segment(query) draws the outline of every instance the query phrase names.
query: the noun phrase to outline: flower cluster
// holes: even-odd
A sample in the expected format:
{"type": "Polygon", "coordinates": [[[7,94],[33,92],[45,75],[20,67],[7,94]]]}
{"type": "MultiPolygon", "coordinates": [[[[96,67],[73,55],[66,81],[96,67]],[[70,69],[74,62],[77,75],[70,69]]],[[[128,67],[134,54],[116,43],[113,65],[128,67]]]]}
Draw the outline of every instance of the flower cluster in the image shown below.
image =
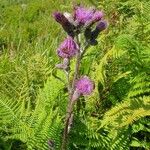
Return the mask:
{"type": "Polygon", "coordinates": [[[104,15],[102,11],[99,11],[94,8],[86,8],[82,6],[75,6],[74,9],[73,14],[68,13],[64,13],[64,14],[59,12],[55,12],[53,15],[53,16],[58,23],[62,25],[63,29],[67,32],[68,35],[73,37],[76,35],[82,33],[80,32],[85,32],[85,34],[84,34],[86,39],[89,44],[93,45],[91,41],[95,41],[99,33],[105,29],[106,29],[107,25],[107,22],[103,19],[104,17],[104,15]],[[96,24],[96,27],[93,25],[96,24]],[[93,31],[93,27],[95,28],[93,31]]]}
{"type": "MultiPolygon", "coordinates": [[[[87,45],[93,45],[98,44],[96,40],[100,32],[107,28],[107,22],[103,19],[104,15],[102,11],[97,10],[94,8],[86,8],[82,6],[75,6],[72,14],[65,12],[66,13],[56,12],[53,15],[54,19],[59,23],[68,35],[68,36],[60,45],[57,50],[57,55],[63,59],[63,63],[61,64],[57,64],[56,67],[62,69],[66,71],[69,67],[71,57],[72,58],[78,53],[82,53],[79,42],[78,45],[75,39],[79,34],[83,36],[87,45]]],[[[94,88],[94,84],[93,83],[87,76],[82,77],[76,81],[74,87],[75,87],[74,92],[72,99],[74,100],[78,99],[80,95],[90,95],[92,92],[94,88]]]]}

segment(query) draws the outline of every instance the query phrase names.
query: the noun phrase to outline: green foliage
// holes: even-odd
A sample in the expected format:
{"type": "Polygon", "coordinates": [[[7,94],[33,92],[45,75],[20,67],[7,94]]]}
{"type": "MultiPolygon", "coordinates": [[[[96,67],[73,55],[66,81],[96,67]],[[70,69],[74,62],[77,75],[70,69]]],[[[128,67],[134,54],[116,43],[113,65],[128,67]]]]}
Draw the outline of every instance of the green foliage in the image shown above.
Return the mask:
{"type": "MultiPolygon", "coordinates": [[[[139,0],[115,0],[117,1],[109,0],[102,1],[92,0],[87,0],[83,2],[79,0],[76,2],[81,2],[91,6],[91,4],[101,9],[102,8],[106,14],[109,25],[108,29],[100,35],[98,39],[99,43],[97,46],[89,48],[83,59],[80,73],[90,75],[95,83],[95,92],[89,97],[83,97],[79,100],[75,110],[75,114],[72,128],[69,137],[69,150],[109,150],[150,149],[149,137],[150,133],[150,75],[149,68],[150,61],[149,57],[150,53],[149,39],[150,27],[149,22],[150,2],[146,0],[141,1],[139,0]]],[[[67,95],[65,75],[60,71],[56,71],[55,66],[59,59],[55,57],[55,52],[59,41],[63,39],[65,35],[61,28],[54,21],[51,15],[53,11],[70,11],[72,6],[71,1],[59,0],[35,0],[1,0],[0,3],[0,96],[0,149],[5,150],[44,150],[53,149],[48,146],[48,140],[52,140],[55,144],[55,149],[60,150],[61,141],[64,117],[66,111],[67,95]]]]}
{"type": "Polygon", "coordinates": [[[133,99],[126,100],[117,106],[113,107],[111,110],[106,113],[102,122],[102,126],[105,125],[111,125],[111,129],[112,127],[117,129],[122,127],[130,125],[135,121],[139,120],[139,118],[144,118],[142,117],[149,116],[150,114],[150,97],[148,97],[144,96],[143,98],[133,99]]]}
{"type": "Polygon", "coordinates": [[[150,78],[147,74],[146,72],[142,73],[141,73],[135,77],[135,78],[131,80],[131,84],[133,84],[133,86],[129,92],[128,96],[131,97],[137,97],[145,95],[148,95],[150,92],[150,78]]]}
{"type": "Polygon", "coordinates": [[[142,148],[149,149],[150,145],[149,140],[149,131],[150,133],[149,128],[150,126],[149,121],[149,117],[144,117],[146,118],[143,118],[137,121],[132,127],[133,139],[132,138],[131,146],[136,148],[138,147],[142,148]]]}
{"type": "Polygon", "coordinates": [[[0,102],[0,106],[1,110],[0,117],[1,130],[5,135],[5,140],[10,139],[17,139],[27,144],[28,149],[48,149],[48,145],[47,143],[49,139],[50,139],[55,141],[56,149],[60,144],[60,136],[62,129],[62,125],[60,113],[62,111],[58,111],[61,109],[60,102],[62,101],[65,106],[65,97],[59,97],[58,92],[62,91],[63,93],[64,84],[60,81],[59,80],[54,78],[55,77],[50,77],[44,86],[44,89],[40,91],[37,97],[36,105],[35,109],[31,109],[31,102],[29,99],[27,103],[24,101],[18,100],[13,100],[13,104],[11,99],[9,99],[5,97],[2,98],[0,102]]]}

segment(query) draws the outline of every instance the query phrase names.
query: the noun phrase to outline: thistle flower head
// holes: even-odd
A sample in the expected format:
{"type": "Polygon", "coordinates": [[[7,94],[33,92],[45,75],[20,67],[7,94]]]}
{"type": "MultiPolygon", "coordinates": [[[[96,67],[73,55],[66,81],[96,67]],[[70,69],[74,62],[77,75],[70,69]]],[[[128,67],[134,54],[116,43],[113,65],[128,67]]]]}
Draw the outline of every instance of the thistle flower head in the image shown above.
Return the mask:
{"type": "Polygon", "coordinates": [[[81,77],[78,81],[77,81],[75,86],[77,91],[78,91],[78,93],[85,95],[89,95],[93,92],[94,88],[94,83],[86,76],[81,77]]]}
{"type": "Polygon", "coordinates": [[[90,23],[90,24],[94,23],[98,21],[103,17],[103,13],[100,11],[96,11],[95,9],[91,8],[88,9],[80,6],[79,6],[75,8],[74,19],[79,23],[77,24],[82,25],[90,23]]]}
{"type": "Polygon", "coordinates": [[[75,41],[74,41],[72,37],[69,37],[65,39],[61,44],[57,51],[58,56],[62,57],[63,58],[70,58],[76,55],[76,54],[78,50],[78,46],[75,41]]]}
{"type": "Polygon", "coordinates": [[[95,23],[96,22],[102,19],[103,15],[103,12],[101,11],[95,11],[95,13],[93,15],[92,19],[95,23]]]}
{"type": "Polygon", "coordinates": [[[93,16],[94,12],[94,9],[89,9],[79,6],[78,5],[75,9],[74,16],[74,18],[79,24],[84,25],[86,22],[91,20],[93,16]]]}

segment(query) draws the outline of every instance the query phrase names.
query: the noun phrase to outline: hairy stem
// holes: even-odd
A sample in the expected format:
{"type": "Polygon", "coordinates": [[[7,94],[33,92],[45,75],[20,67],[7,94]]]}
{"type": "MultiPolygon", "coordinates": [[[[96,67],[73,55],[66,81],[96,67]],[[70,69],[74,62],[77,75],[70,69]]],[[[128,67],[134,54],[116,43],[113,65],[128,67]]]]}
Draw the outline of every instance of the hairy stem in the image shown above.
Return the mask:
{"type": "Polygon", "coordinates": [[[68,93],[72,92],[71,91],[70,79],[69,74],[70,76],[70,72],[66,70],[65,71],[66,76],[68,87],[68,93]]]}
{"type": "Polygon", "coordinates": [[[75,85],[76,79],[77,79],[79,74],[80,60],[80,52],[77,53],[77,56],[76,60],[77,58],[76,63],[74,77],[72,83],[72,87],[71,92],[73,96],[73,94],[75,89],[75,85]]]}
{"type": "MultiPolygon", "coordinates": [[[[76,57],[76,62],[74,75],[71,88],[72,89],[68,88],[69,97],[69,101],[68,103],[67,110],[65,120],[65,128],[64,128],[62,141],[61,150],[66,150],[67,146],[68,138],[68,130],[69,124],[73,111],[73,107],[75,102],[73,100],[72,102],[72,97],[74,93],[75,89],[75,83],[77,78],[78,78],[80,63],[80,58],[81,60],[80,54],[81,56],[80,51],[80,45],[79,38],[77,35],[77,44],[79,45],[79,49],[76,57]]],[[[68,83],[69,84],[70,84],[69,80],[68,83]]],[[[69,85],[68,87],[70,87],[69,85]]]]}
{"type": "Polygon", "coordinates": [[[74,104],[71,100],[68,105],[66,115],[65,124],[65,128],[64,129],[62,143],[61,150],[66,150],[68,138],[68,132],[69,120],[70,120],[73,109],[74,104]]]}

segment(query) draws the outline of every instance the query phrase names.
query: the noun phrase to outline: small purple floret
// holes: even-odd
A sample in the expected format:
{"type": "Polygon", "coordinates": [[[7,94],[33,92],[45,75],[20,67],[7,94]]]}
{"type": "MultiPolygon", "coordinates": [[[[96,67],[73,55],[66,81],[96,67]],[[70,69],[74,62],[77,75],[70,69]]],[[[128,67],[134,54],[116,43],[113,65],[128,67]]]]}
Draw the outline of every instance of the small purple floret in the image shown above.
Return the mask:
{"type": "Polygon", "coordinates": [[[75,41],[74,41],[72,37],[69,37],[65,39],[61,44],[57,51],[58,56],[59,56],[63,58],[70,58],[76,55],[77,52],[79,47],[78,46],[75,41]]]}
{"type": "Polygon", "coordinates": [[[94,88],[94,83],[86,76],[84,76],[80,78],[76,83],[76,90],[80,93],[84,95],[89,95],[93,92],[94,88]]]}

